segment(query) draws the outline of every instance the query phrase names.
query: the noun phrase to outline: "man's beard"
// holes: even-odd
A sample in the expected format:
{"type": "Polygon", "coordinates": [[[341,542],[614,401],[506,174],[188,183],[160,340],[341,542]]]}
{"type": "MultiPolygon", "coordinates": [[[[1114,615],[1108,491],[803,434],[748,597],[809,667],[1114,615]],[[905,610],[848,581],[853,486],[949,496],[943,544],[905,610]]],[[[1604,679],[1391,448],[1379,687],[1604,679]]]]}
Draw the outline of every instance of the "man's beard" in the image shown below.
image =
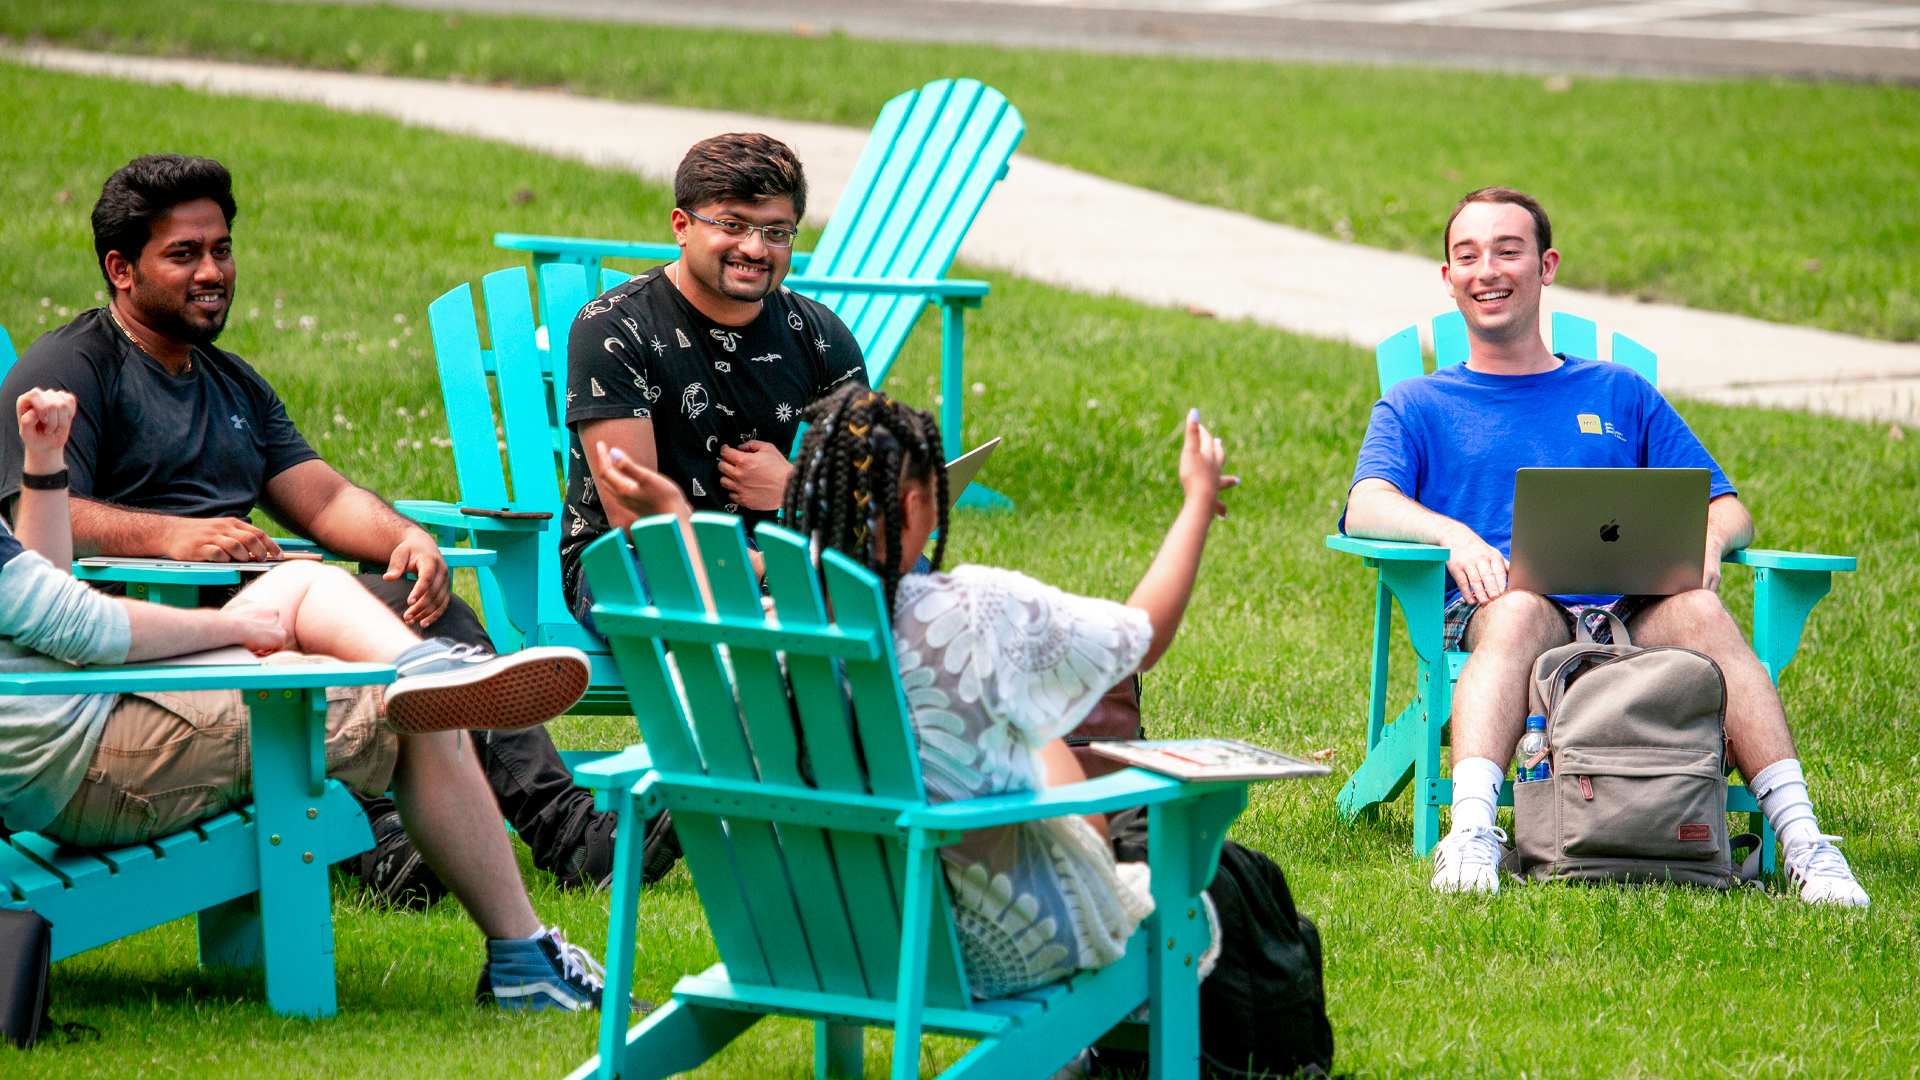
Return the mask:
{"type": "Polygon", "coordinates": [[[197,321],[189,317],[186,307],[171,296],[144,287],[146,281],[135,271],[131,300],[142,321],[150,328],[175,341],[196,347],[210,345],[220,336],[231,309],[231,295],[227,306],[210,323],[197,321]]]}
{"type": "Polygon", "coordinates": [[[727,273],[727,262],[722,258],[719,267],[719,271],[715,285],[718,292],[732,300],[743,302],[753,302],[762,300],[773,291],[775,279],[774,266],[770,261],[761,265],[768,271],[760,286],[730,283],[727,273]]]}

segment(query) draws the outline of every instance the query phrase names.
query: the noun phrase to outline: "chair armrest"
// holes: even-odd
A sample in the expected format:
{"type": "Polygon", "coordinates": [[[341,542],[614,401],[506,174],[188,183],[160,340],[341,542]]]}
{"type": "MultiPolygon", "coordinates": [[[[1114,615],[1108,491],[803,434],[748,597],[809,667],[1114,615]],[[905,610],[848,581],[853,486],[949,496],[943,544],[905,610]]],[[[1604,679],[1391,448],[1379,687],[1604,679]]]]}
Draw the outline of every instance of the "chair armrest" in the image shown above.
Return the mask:
{"type": "Polygon", "coordinates": [[[141,664],[62,671],[0,674],[0,695],[24,695],[118,693],[137,691],[237,690],[256,691],[310,689],[333,686],[382,685],[393,682],[396,669],[387,664],[333,663],[313,664],[213,666],[161,666],[141,664]]]}
{"type": "Polygon", "coordinates": [[[897,823],[904,828],[970,830],[1071,815],[1112,812],[1133,807],[1172,802],[1245,786],[1247,781],[1189,782],[1131,768],[1099,778],[1033,792],[984,797],[908,810],[900,815],[897,823]]]}
{"type": "Polygon", "coordinates": [[[617,753],[585,763],[572,770],[577,784],[583,787],[596,790],[621,790],[633,787],[643,776],[654,769],[649,746],[637,744],[617,753]]]}
{"type": "Polygon", "coordinates": [[[463,513],[460,504],[422,500],[401,500],[394,504],[397,510],[410,519],[423,525],[473,531],[477,533],[520,533],[549,531],[553,519],[506,519],[463,513]]]}
{"type": "Polygon", "coordinates": [[[495,233],[494,246],[504,249],[525,251],[553,256],[622,257],[651,260],[671,261],[680,257],[679,248],[674,243],[612,240],[511,233],[495,233]]]}
{"type": "Polygon", "coordinates": [[[86,566],[76,560],[71,568],[74,578],[87,581],[135,583],[186,586],[213,586],[237,584],[240,580],[239,571],[226,566],[212,565],[165,565],[159,560],[150,563],[104,566],[86,566]]]}
{"type": "Polygon", "coordinates": [[[1768,569],[1849,572],[1857,569],[1857,557],[1761,549],[1740,549],[1723,555],[1723,562],[1768,569]]]}
{"type": "Polygon", "coordinates": [[[790,277],[784,283],[788,288],[804,292],[843,292],[882,295],[920,295],[931,299],[943,297],[975,299],[987,296],[991,287],[988,282],[976,280],[826,277],[790,277]]]}
{"type": "Polygon", "coordinates": [[[1361,538],[1340,534],[1326,536],[1325,544],[1328,548],[1372,559],[1403,562],[1435,562],[1444,563],[1450,558],[1450,549],[1438,546],[1361,538]]]}
{"type": "Polygon", "coordinates": [[[318,554],[328,561],[352,561],[323,547],[316,542],[296,537],[275,537],[275,543],[284,551],[308,552],[318,554]]]}

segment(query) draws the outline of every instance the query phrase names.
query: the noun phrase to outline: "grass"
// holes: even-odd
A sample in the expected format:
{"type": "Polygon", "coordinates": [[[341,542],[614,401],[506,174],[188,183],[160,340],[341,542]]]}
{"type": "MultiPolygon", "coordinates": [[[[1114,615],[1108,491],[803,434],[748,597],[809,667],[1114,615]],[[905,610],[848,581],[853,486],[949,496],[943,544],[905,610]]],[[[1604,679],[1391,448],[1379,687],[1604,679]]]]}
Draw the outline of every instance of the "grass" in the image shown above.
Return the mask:
{"type": "MultiPolygon", "coordinates": [[[[888,97],[933,78],[970,74],[1002,89],[1027,117],[1026,152],[1132,183],[1362,243],[1434,256],[1443,220],[1461,193],[1486,184],[1509,184],[1537,193],[1557,217],[1562,283],[1894,340],[1920,339],[1920,88],[1746,80],[1656,81],[1583,77],[1556,93],[1536,77],[1413,68],[1109,55],[661,27],[248,0],[177,0],[131,5],[105,0],[0,0],[0,33],[87,48],[266,62],[399,75],[564,87],[582,93],[867,126],[888,97]]],[[[1068,228],[1127,229],[1127,222],[1073,222],[1068,228]]]]}
{"type": "MultiPolygon", "coordinates": [[[[1182,639],[1147,681],[1146,708],[1155,735],[1234,734],[1291,751],[1335,750],[1331,780],[1260,787],[1233,836],[1276,856],[1324,933],[1338,1069],[1366,1077],[1896,1077],[1920,1073],[1914,977],[1920,897],[1915,603],[1920,591],[1920,442],[1893,442],[1877,427],[1797,414],[1680,403],[1684,415],[1738,482],[1768,546],[1854,553],[1862,563],[1816,611],[1784,689],[1825,829],[1838,833],[1875,903],[1869,912],[1814,911],[1778,894],[1535,887],[1474,900],[1430,894],[1402,805],[1354,828],[1337,822],[1332,799],[1361,756],[1371,572],[1324,549],[1373,396],[1372,359],[1362,350],[988,275],[995,292],[970,326],[970,436],[1009,435],[987,478],[1020,502],[1018,515],[957,520],[956,558],[1015,567],[1076,592],[1121,596],[1145,565],[1175,506],[1173,430],[1190,404],[1219,426],[1245,484],[1214,538],[1182,639]]],[[[432,296],[508,261],[487,243],[495,228],[656,235],[666,194],[622,175],[364,117],[0,66],[0,197],[17,210],[0,218],[0,317],[22,347],[99,289],[86,236],[87,193],[133,153],[161,146],[220,156],[239,178],[239,309],[261,308],[222,338],[276,383],[297,421],[350,476],[395,498],[453,494],[434,377],[414,327],[432,296]]],[[[508,1020],[466,1003],[481,958],[479,937],[453,904],[419,916],[371,911],[342,886],[335,907],[341,1013],[325,1022],[285,1020],[269,1013],[257,977],[196,972],[190,923],[174,923],[55,966],[53,1015],[101,1028],[101,1042],[41,1048],[0,1068],[42,1077],[559,1075],[590,1054],[595,1021],[584,1016],[508,1020]]],[[[660,1001],[677,978],[716,959],[689,878],[679,869],[641,902],[640,993],[660,1001]]],[[[718,1078],[805,1077],[811,1046],[803,1024],[766,1021],[698,1075],[718,1078]]],[[[596,950],[604,942],[605,896],[562,894],[529,870],[537,910],[596,950]]],[[[930,403],[938,343],[923,327],[891,385],[908,400],[930,403]]],[[[627,720],[580,718],[555,725],[563,747],[614,746],[631,737],[627,720]]],[[[932,1041],[928,1067],[956,1059],[965,1043],[932,1041]]],[[[1743,575],[1727,588],[1736,612],[1751,596],[1743,575]]],[[[869,1040],[871,1069],[889,1044],[869,1040]]]]}

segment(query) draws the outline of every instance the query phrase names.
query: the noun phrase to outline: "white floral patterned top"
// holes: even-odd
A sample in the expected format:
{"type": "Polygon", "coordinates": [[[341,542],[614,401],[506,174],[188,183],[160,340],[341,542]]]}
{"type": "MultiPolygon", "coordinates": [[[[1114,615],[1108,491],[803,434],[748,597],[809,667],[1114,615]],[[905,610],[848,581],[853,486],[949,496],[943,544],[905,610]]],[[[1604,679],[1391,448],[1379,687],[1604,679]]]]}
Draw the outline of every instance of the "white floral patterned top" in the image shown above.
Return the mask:
{"type": "MultiPolygon", "coordinates": [[[[1136,669],[1151,643],[1152,628],[1146,613],[1114,602],[1071,595],[1010,570],[963,565],[950,573],[907,575],[899,585],[894,608],[894,638],[930,800],[940,802],[1044,788],[1041,746],[1078,726],[1106,691],[1136,669]]],[[[976,831],[959,844],[942,848],[967,972],[975,996],[996,997],[1047,984],[1082,968],[1097,968],[1120,958],[1135,927],[1153,910],[1143,863],[1117,867],[1108,845],[1084,819],[1076,816],[976,831]]]]}

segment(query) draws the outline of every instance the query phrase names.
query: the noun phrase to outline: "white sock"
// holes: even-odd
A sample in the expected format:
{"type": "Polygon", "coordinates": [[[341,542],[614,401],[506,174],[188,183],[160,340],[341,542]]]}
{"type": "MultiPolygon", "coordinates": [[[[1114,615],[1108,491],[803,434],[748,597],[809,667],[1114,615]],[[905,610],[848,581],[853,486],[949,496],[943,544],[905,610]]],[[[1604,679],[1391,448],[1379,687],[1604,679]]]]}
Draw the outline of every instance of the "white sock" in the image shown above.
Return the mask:
{"type": "Polygon", "coordinates": [[[1452,774],[1453,791],[1452,828],[1456,831],[1476,825],[1490,828],[1494,826],[1499,790],[1505,775],[1505,769],[1489,759],[1475,757],[1464,759],[1454,764],[1452,774]]]}
{"type": "Polygon", "coordinates": [[[1790,848],[1794,843],[1809,841],[1820,835],[1801,765],[1797,759],[1788,758],[1780,761],[1762,770],[1749,780],[1749,785],[1783,845],[1790,848]]]}
{"type": "Polygon", "coordinates": [[[543,925],[533,934],[528,936],[527,940],[538,940],[550,934],[551,930],[543,925]]]}

